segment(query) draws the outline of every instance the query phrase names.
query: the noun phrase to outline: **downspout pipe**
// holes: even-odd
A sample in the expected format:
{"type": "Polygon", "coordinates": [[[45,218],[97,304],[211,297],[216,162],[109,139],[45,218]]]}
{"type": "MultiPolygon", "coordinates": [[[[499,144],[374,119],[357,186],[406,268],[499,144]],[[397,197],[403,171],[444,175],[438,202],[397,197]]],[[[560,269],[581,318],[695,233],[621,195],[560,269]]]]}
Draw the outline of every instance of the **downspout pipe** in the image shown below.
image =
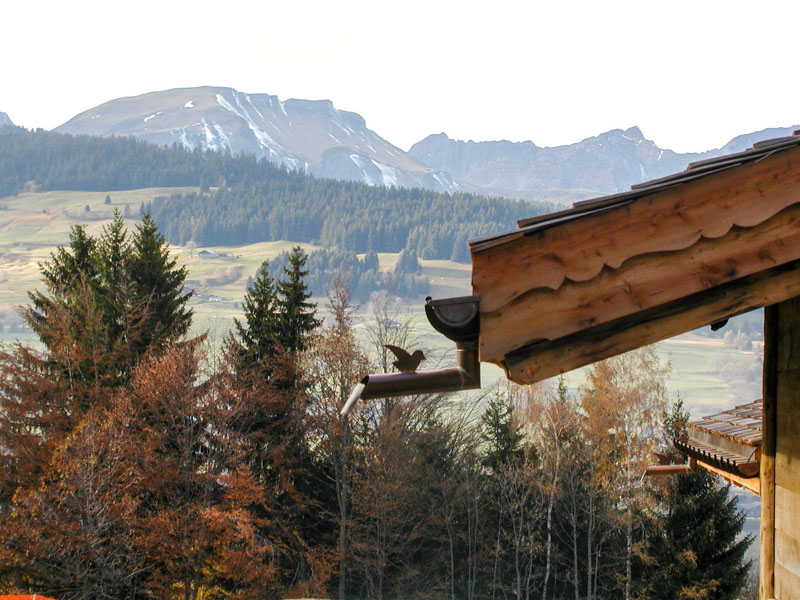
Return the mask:
{"type": "Polygon", "coordinates": [[[420,394],[441,393],[480,388],[480,368],[478,342],[479,330],[479,296],[470,296],[439,300],[426,299],[426,315],[434,328],[456,342],[457,352],[457,367],[429,371],[371,374],[364,376],[351,394],[341,411],[342,416],[350,414],[359,399],[370,399],[420,394]]]}

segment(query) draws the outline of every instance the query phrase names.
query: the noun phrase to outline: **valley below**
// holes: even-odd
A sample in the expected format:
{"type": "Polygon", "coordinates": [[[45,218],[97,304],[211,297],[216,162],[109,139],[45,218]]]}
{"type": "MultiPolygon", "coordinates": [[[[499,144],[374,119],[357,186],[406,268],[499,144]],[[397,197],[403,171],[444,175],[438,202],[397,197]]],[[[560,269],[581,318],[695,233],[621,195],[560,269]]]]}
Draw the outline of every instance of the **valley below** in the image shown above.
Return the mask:
{"type": "MultiPolygon", "coordinates": [[[[161,196],[196,190],[185,188],[158,188],[105,192],[64,191],[30,192],[0,199],[0,340],[7,343],[17,341],[35,343],[35,337],[24,325],[19,311],[28,303],[27,292],[41,286],[40,266],[57,247],[69,244],[70,227],[83,223],[90,234],[97,235],[111,219],[115,210],[122,214],[129,231],[135,227],[141,205],[161,196]]],[[[725,328],[713,337],[707,329],[690,333],[656,344],[659,355],[673,366],[667,387],[672,394],[681,395],[694,418],[759,399],[762,349],[757,338],[745,349],[726,344],[723,338],[725,328]]],[[[219,344],[232,327],[234,317],[242,317],[241,301],[245,294],[248,278],[253,277],[263,261],[273,259],[298,244],[308,253],[320,247],[288,240],[277,240],[237,246],[215,246],[203,247],[172,245],[172,252],[188,270],[187,284],[194,292],[190,305],[195,313],[192,334],[208,333],[212,344],[219,344]]],[[[417,344],[433,357],[430,363],[452,361],[454,352],[449,341],[432,329],[424,315],[424,296],[392,300],[391,307],[399,322],[409,323],[417,344]]],[[[470,265],[447,260],[423,260],[419,262],[430,283],[430,295],[435,298],[470,295],[470,265]]],[[[355,328],[363,333],[374,316],[374,303],[367,300],[356,302],[355,328]]],[[[501,368],[483,362],[482,375],[485,389],[504,379],[501,368]]],[[[398,257],[398,253],[378,253],[381,271],[392,271],[398,257]]],[[[583,369],[566,374],[568,386],[574,392],[584,381],[583,369]]],[[[321,313],[325,315],[325,297],[314,297],[321,313]]],[[[735,319],[727,328],[737,327],[735,319]]]]}

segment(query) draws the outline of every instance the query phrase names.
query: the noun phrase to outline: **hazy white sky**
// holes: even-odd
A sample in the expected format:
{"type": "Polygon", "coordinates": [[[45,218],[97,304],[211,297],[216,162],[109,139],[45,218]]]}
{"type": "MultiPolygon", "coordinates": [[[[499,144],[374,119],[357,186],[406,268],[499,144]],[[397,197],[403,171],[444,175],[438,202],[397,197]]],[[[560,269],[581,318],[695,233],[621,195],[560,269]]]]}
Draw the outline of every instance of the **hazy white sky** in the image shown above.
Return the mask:
{"type": "Polygon", "coordinates": [[[248,93],[270,93],[285,98],[331,99],[338,108],[361,113],[370,128],[404,149],[428,134],[443,131],[456,139],[530,141],[546,146],[570,143],[610,129],[637,126],[660,146],[682,151],[716,148],[740,133],[800,123],[797,28],[800,17],[800,2],[681,0],[662,1],[470,0],[389,0],[161,1],[6,0],[0,10],[0,108],[19,126],[53,128],[78,113],[110,99],[169,88],[208,85],[229,86],[248,93]]]}

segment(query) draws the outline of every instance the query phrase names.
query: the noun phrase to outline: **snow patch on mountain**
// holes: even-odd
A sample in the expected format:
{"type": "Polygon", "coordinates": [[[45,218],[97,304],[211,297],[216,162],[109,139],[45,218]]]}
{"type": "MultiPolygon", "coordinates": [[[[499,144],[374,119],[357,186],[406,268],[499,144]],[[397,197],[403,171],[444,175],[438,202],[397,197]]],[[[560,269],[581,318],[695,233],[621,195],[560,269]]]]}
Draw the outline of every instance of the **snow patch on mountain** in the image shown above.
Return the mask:
{"type": "Polygon", "coordinates": [[[222,143],[222,147],[228,150],[232,150],[229,138],[222,128],[218,123],[214,122],[213,124],[214,128],[218,135],[222,143]]]}
{"type": "Polygon", "coordinates": [[[371,162],[380,170],[382,177],[382,182],[385,187],[398,187],[398,174],[397,170],[389,166],[373,160],[371,162]]]}
{"type": "Polygon", "coordinates": [[[220,94],[216,94],[216,98],[218,103],[225,109],[233,113],[240,118],[245,121],[248,126],[258,140],[262,147],[268,151],[270,155],[274,154],[272,147],[274,140],[254,122],[248,113],[241,106],[241,104],[236,97],[237,104],[242,110],[241,112],[220,94]]]}
{"type": "Polygon", "coordinates": [[[361,175],[361,180],[371,186],[380,185],[381,181],[373,176],[371,170],[368,166],[369,165],[377,166],[375,162],[365,158],[357,154],[351,154],[350,157],[351,161],[356,165],[361,175]]]}

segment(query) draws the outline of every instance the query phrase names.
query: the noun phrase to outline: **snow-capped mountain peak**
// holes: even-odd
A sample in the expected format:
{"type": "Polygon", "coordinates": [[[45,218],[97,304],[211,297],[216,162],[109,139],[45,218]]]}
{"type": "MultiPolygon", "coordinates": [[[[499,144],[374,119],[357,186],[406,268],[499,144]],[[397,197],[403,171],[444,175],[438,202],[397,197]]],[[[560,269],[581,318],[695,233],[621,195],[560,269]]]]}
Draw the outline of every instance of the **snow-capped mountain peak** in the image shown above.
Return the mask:
{"type": "Polygon", "coordinates": [[[337,109],[330,100],[282,100],[270,94],[248,94],[224,86],[175,89],[113,100],[78,115],[56,130],[65,133],[99,135],[131,135],[160,145],[170,145],[176,142],[187,148],[252,154],[316,176],[359,181],[374,185],[413,187],[424,187],[441,191],[458,191],[460,187],[446,174],[425,166],[369,129],[361,115],[337,109]]]}

